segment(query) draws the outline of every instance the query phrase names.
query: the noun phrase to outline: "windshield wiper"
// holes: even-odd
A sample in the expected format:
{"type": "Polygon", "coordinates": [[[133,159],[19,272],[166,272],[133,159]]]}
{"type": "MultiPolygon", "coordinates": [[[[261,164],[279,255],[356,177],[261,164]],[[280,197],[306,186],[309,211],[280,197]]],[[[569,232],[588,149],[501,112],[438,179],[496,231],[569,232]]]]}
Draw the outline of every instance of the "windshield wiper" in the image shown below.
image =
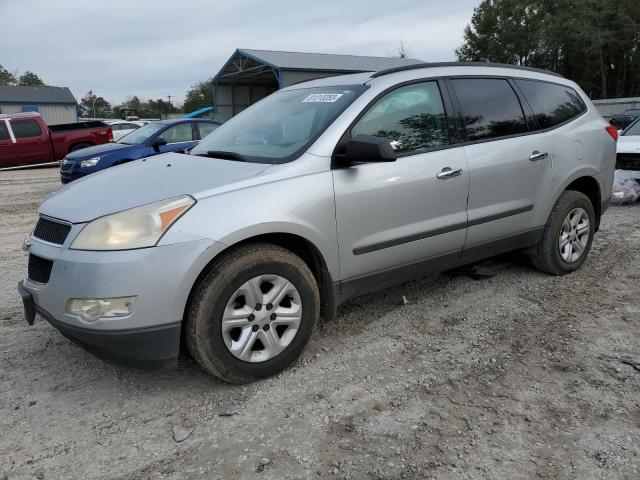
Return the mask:
{"type": "Polygon", "coordinates": [[[245,157],[235,152],[227,151],[219,151],[214,150],[210,151],[207,151],[206,154],[200,153],[195,155],[216,158],[233,160],[240,161],[246,161],[245,157]]]}

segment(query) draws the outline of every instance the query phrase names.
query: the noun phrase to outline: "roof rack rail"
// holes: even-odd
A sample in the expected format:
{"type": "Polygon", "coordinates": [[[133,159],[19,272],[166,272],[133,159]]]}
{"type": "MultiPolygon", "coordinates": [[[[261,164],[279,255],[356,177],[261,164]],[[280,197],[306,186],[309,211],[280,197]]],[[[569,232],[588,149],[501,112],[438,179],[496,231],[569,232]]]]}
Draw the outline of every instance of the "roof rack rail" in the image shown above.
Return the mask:
{"type": "Polygon", "coordinates": [[[505,68],[530,71],[540,73],[561,77],[561,75],[553,71],[524,66],[485,62],[440,62],[426,63],[421,63],[397,67],[387,69],[379,71],[373,74],[370,78],[376,78],[393,73],[417,69],[426,68],[461,66],[494,67],[495,68],[505,68]]]}

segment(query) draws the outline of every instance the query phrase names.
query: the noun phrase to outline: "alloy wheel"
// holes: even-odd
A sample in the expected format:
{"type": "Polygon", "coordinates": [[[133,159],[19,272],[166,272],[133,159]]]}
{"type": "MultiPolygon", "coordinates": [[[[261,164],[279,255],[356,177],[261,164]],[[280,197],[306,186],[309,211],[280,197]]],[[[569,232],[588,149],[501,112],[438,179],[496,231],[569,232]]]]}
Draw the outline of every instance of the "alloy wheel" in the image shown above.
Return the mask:
{"type": "Polygon", "coordinates": [[[589,242],[590,236],[590,223],[588,213],[582,208],[575,208],[568,213],[564,220],[560,231],[559,242],[559,249],[561,257],[565,262],[571,263],[577,261],[585,252],[589,242]]]}
{"type": "Polygon", "coordinates": [[[222,321],[222,331],[224,342],[230,353],[244,361],[254,363],[262,362],[272,359],[289,346],[298,331],[302,317],[302,304],[300,294],[292,283],[283,277],[276,275],[261,275],[248,280],[236,290],[227,303],[222,321]]]}

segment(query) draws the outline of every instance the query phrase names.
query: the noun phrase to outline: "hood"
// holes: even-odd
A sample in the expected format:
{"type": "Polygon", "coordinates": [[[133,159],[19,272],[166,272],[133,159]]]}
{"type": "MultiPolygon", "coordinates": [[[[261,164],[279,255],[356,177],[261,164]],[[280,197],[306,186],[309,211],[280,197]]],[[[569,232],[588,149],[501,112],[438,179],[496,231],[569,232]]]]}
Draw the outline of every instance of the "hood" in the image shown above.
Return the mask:
{"type": "Polygon", "coordinates": [[[46,199],[39,209],[41,214],[76,223],[83,223],[102,216],[164,199],[184,194],[195,196],[201,192],[247,179],[256,175],[267,169],[270,165],[209,158],[173,153],[167,153],[113,167],[82,178],[66,185],[46,199]]]}
{"type": "Polygon", "coordinates": [[[618,138],[617,145],[617,153],[640,153],[640,136],[627,136],[623,135],[618,138]]]}
{"type": "Polygon", "coordinates": [[[104,143],[106,144],[97,145],[85,148],[69,153],[66,157],[68,160],[73,161],[83,160],[97,156],[101,156],[109,154],[116,151],[122,152],[126,149],[136,149],[141,147],[141,145],[129,145],[118,143],[104,143]]]}

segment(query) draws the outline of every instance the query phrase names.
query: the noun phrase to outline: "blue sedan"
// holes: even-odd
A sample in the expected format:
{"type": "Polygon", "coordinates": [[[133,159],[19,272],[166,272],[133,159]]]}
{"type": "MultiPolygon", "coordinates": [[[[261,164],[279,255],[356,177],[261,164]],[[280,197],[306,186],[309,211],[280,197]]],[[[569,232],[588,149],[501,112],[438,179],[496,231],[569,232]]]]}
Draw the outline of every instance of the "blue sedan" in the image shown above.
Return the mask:
{"type": "Polygon", "coordinates": [[[200,140],[217,128],[222,122],[202,119],[187,119],[181,118],[161,121],[150,123],[126,135],[116,142],[90,147],[72,152],[63,159],[60,170],[62,183],[66,183],[84,176],[116,165],[162,153],[183,151],[192,148],[200,140]]]}

